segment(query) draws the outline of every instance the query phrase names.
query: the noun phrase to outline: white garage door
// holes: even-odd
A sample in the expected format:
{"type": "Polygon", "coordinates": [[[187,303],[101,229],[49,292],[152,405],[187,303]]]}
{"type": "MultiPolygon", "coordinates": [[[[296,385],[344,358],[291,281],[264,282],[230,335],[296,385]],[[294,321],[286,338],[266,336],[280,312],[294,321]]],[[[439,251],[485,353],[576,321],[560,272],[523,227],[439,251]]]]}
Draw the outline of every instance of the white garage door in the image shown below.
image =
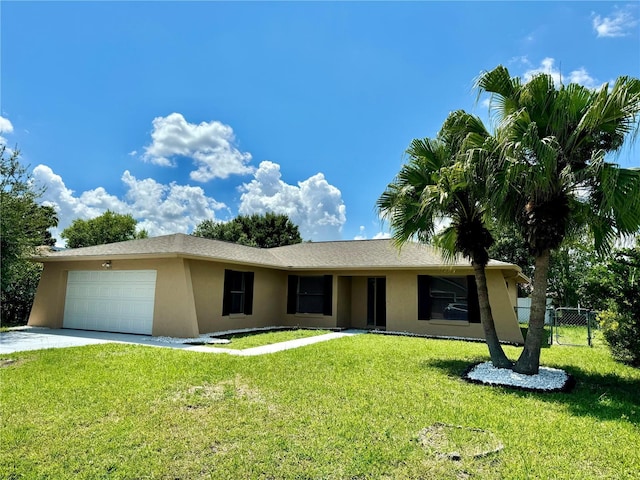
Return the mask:
{"type": "Polygon", "coordinates": [[[156,276],[156,270],[132,270],[130,271],[69,271],[68,274],[63,326],[67,328],[141,334],[152,334],[156,276]]]}

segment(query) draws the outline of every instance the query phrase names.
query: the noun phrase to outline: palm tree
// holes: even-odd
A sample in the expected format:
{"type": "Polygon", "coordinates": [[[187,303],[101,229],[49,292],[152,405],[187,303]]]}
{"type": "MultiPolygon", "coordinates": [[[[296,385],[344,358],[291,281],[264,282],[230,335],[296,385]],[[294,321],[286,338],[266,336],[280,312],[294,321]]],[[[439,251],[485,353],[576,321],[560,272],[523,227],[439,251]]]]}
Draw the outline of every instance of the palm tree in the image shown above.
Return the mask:
{"type": "Polygon", "coordinates": [[[638,115],[640,111],[640,80],[628,77],[619,77],[610,89],[608,83],[595,90],[576,84],[555,86],[551,75],[541,74],[524,83],[517,77],[512,78],[505,67],[501,66],[482,74],[477,81],[478,91],[491,94],[491,106],[498,122],[495,136],[501,159],[487,178],[500,221],[517,225],[535,259],[535,268],[529,328],[523,351],[514,367],[515,371],[527,374],[538,374],[546,304],[547,277],[551,252],[561,246],[564,240],[582,227],[587,227],[594,237],[596,251],[605,252],[619,236],[636,233],[640,226],[640,171],[636,169],[623,169],[605,159],[606,154],[620,150],[629,134],[638,132],[638,115]]]}
{"type": "Polygon", "coordinates": [[[490,137],[480,119],[458,110],[449,115],[436,139],[414,139],[407,151],[409,160],[377,201],[377,209],[390,223],[398,247],[413,238],[426,242],[434,240],[450,260],[460,253],[471,260],[477,287],[481,321],[493,365],[499,368],[512,368],[512,363],[505,354],[497,336],[489,302],[485,271],[489,258],[487,250],[494,241],[484,222],[485,210],[481,201],[483,181],[473,175],[472,162],[464,160],[471,158],[459,155],[466,146],[490,137]],[[451,218],[451,224],[441,233],[436,233],[436,227],[442,218],[451,218]]]}

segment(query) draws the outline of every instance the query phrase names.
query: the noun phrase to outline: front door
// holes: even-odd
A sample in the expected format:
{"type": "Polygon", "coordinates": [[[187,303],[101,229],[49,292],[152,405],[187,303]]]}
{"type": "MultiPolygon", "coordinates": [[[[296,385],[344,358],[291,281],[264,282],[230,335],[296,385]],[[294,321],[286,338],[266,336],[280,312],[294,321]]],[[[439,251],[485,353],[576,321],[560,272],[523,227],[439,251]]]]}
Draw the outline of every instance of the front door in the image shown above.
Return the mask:
{"type": "Polygon", "coordinates": [[[371,327],[380,328],[386,328],[386,278],[382,277],[369,277],[367,285],[367,325],[371,327]]]}

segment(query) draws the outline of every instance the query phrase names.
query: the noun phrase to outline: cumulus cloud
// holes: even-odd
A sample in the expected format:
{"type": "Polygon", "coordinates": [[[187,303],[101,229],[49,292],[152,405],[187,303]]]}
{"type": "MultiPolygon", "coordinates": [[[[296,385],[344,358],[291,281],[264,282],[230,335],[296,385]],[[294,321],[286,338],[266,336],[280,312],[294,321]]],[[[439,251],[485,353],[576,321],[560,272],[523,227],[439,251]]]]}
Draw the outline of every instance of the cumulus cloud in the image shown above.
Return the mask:
{"type": "Polygon", "coordinates": [[[239,188],[242,193],[239,213],[244,215],[256,213],[274,212],[280,214],[286,214],[294,223],[298,225],[303,238],[318,241],[340,239],[342,228],[346,220],[346,208],[343,202],[340,190],[329,184],[321,172],[295,185],[286,184],[281,178],[280,165],[269,161],[262,161],[254,175],[254,179],[239,188]]]}
{"type": "Polygon", "coordinates": [[[373,239],[386,239],[391,238],[391,234],[388,232],[379,232],[375,235],[374,235],[373,239]]]}
{"type": "Polygon", "coordinates": [[[366,232],[366,230],[364,226],[360,226],[359,229],[359,233],[354,238],[354,240],[363,240],[367,239],[366,232]]]}
{"type": "Polygon", "coordinates": [[[548,57],[542,60],[541,64],[537,67],[531,68],[524,73],[523,76],[525,81],[531,80],[535,75],[543,73],[551,75],[556,86],[563,84],[573,83],[577,83],[589,88],[597,88],[601,83],[591,76],[584,67],[572,71],[567,74],[561,73],[560,69],[555,67],[555,59],[548,57]]]}
{"type": "Polygon", "coordinates": [[[634,18],[633,13],[630,7],[622,9],[617,8],[608,16],[603,17],[600,15],[592,14],[593,17],[592,24],[598,38],[615,37],[621,37],[629,35],[634,28],[638,25],[638,21],[634,18]]]}
{"type": "Polygon", "coordinates": [[[53,206],[57,211],[59,219],[59,227],[51,232],[61,245],[60,232],[76,218],[87,219],[95,218],[108,210],[123,214],[131,214],[139,221],[138,228],[147,230],[150,236],[155,236],[180,232],[187,233],[203,220],[215,218],[215,211],[225,208],[224,204],[206,196],[202,188],[185,185],[179,185],[173,182],[168,185],[159,183],[151,178],[139,180],[128,171],[124,172],[121,178],[127,189],[124,199],[108,193],[104,188],[100,187],[77,194],[66,186],[62,178],[46,165],[39,165],[32,170],[35,183],[46,187],[42,200],[44,204],[53,206]]]}
{"type": "MultiPolygon", "coordinates": [[[[365,226],[360,226],[359,228],[359,232],[354,238],[354,240],[367,240],[368,238],[365,226]]],[[[386,239],[391,238],[391,234],[388,232],[380,231],[371,238],[375,240],[380,239],[386,239]]]]}
{"type": "MultiPolygon", "coordinates": [[[[2,116],[0,116],[0,134],[7,133],[12,133],[14,129],[12,123],[6,118],[2,116]]],[[[0,137],[0,145],[6,145],[7,141],[1,134],[0,137]]]]}
{"type": "Polygon", "coordinates": [[[235,174],[247,174],[252,173],[254,169],[248,165],[252,158],[250,153],[240,151],[234,144],[235,140],[233,129],[229,126],[217,121],[205,122],[198,124],[188,123],[181,113],[173,113],[165,117],[157,117],[153,120],[152,143],[144,148],[142,160],[161,166],[175,166],[175,157],[183,157],[190,158],[198,168],[190,173],[191,180],[201,182],[206,182],[216,178],[225,178],[235,174]]]}

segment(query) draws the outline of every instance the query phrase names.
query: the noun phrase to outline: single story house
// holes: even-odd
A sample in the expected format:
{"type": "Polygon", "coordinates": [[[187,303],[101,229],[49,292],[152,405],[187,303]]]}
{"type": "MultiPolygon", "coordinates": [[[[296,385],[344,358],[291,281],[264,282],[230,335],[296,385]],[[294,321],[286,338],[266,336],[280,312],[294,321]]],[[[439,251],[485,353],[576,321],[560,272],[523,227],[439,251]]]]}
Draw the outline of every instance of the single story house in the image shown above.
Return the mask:
{"type": "MultiPolygon", "coordinates": [[[[428,335],[483,338],[473,271],[468,261],[462,259],[447,264],[435,249],[422,244],[408,243],[398,250],[389,239],[379,240],[312,242],[267,249],[257,248],[181,234],[163,236],[54,252],[35,257],[44,267],[28,323],[33,326],[124,332],[157,336],[194,337],[204,333],[235,329],[274,326],[377,329],[428,335]]],[[[523,339],[515,311],[518,283],[528,281],[517,265],[491,260],[486,270],[490,301],[499,338],[505,342],[522,343],[523,339]]]]}

